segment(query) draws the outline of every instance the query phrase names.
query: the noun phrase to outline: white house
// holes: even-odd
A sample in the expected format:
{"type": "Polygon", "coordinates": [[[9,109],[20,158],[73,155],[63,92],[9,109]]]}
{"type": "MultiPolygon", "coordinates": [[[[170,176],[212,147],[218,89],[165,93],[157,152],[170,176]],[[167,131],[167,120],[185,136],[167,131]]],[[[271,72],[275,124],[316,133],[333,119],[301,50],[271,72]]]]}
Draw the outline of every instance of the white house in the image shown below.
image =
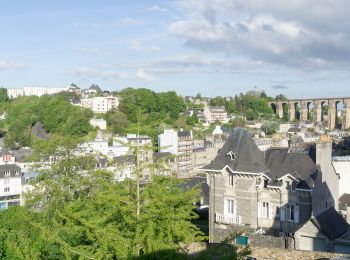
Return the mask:
{"type": "Polygon", "coordinates": [[[99,97],[87,98],[81,99],[81,100],[80,104],[74,104],[82,107],[91,109],[93,112],[98,113],[105,113],[112,109],[113,108],[117,109],[119,105],[119,101],[118,97],[110,96],[106,97],[99,97]]]}
{"type": "Polygon", "coordinates": [[[21,168],[14,164],[7,164],[5,165],[0,165],[0,210],[6,209],[10,206],[15,205],[21,205],[21,195],[22,191],[21,178],[21,168]]]}
{"type": "Polygon", "coordinates": [[[203,112],[207,121],[210,123],[212,123],[218,121],[222,123],[227,123],[228,121],[228,116],[224,106],[206,106],[203,112]]]}
{"type": "Polygon", "coordinates": [[[68,87],[24,87],[23,89],[15,88],[9,88],[7,89],[7,93],[10,98],[15,98],[19,96],[39,96],[39,97],[46,94],[46,95],[50,95],[58,93],[64,91],[69,91],[70,88],[68,87]]]}

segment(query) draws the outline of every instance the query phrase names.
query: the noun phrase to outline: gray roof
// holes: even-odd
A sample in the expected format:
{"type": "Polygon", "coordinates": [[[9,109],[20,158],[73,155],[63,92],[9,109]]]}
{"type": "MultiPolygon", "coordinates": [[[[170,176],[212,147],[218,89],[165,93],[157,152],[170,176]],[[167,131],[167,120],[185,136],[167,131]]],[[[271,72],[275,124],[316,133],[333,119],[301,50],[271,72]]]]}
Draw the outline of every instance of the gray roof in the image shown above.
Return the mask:
{"type": "Polygon", "coordinates": [[[331,207],[310,220],[331,240],[339,238],[347,232],[350,230],[349,225],[339,213],[332,207],[331,207]]]}
{"type": "Polygon", "coordinates": [[[182,137],[186,136],[191,137],[191,132],[189,131],[179,131],[177,132],[178,136],[178,137],[182,137]]]}
{"type": "Polygon", "coordinates": [[[160,160],[164,160],[172,162],[176,161],[175,160],[175,156],[169,152],[156,152],[154,153],[153,154],[153,162],[158,162],[160,160]]]}
{"type": "Polygon", "coordinates": [[[299,150],[294,150],[286,148],[271,148],[266,151],[266,163],[267,167],[271,170],[271,174],[273,178],[278,179],[288,174],[289,174],[300,181],[297,186],[297,188],[310,189],[313,185],[315,177],[317,173],[316,165],[305,149],[299,150]]]}
{"type": "Polygon", "coordinates": [[[206,178],[204,177],[196,176],[194,177],[185,179],[180,185],[180,188],[184,190],[187,190],[197,186],[199,188],[201,197],[203,197],[203,203],[204,205],[208,205],[209,203],[209,186],[206,181],[206,178]]]}
{"type": "Polygon", "coordinates": [[[21,168],[18,166],[14,164],[6,164],[4,165],[0,165],[0,178],[4,178],[5,176],[5,172],[8,171],[10,172],[10,177],[21,177],[21,168]],[[17,171],[17,175],[16,173],[17,171]]]}
{"type": "Polygon", "coordinates": [[[242,128],[235,128],[233,132],[231,133],[223,147],[220,149],[217,155],[213,161],[208,165],[202,168],[209,170],[222,170],[225,166],[229,166],[232,171],[255,173],[269,173],[270,171],[266,165],[263,153],[259,150],[256,144],[247,130],[242,128]],[[234,160],[231,159],[230,153],[234,155],[234,160]]]}

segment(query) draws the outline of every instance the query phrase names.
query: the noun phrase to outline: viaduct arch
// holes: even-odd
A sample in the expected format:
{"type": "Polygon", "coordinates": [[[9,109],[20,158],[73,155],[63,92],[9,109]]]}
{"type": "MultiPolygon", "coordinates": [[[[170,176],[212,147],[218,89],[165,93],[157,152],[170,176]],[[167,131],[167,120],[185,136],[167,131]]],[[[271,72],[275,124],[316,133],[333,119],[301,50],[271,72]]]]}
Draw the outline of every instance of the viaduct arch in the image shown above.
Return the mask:
{"type": "Polygon", "coordinates": [[[327,104],[328,106],[328,116],[327,114],[328,128],[333,130],[336,126],[337,120],[337,105],[342,102],[343,106],[343,112],[342,129],[350,129],[350,98],[343,98],[326,98],[304,99],[294,99],[282,101],[277,101],[269,102],[270,106],[275,108],[274,110],[280,119],[283,117],[283,107],[287,105],[288,107],[288,120],[292,121],[296,119],[297,106],[299,109],[300,117],[300,121],[305,121],[309,119],[310,110],[310,106],[313,106],[313,121],[316,123],[321,122],[324,120],[322,111],[322,107],[327,104]]]}

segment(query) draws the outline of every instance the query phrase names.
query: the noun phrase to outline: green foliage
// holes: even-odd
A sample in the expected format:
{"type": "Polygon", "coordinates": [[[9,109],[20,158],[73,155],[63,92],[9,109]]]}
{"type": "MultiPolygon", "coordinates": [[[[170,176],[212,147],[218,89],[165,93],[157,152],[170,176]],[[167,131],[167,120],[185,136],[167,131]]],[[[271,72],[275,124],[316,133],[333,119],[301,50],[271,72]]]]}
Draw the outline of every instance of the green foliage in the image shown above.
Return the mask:
{"type": "Polygon", "coordinates": [[[164,113],[168,114],[171,118],[176,119],[180,113],[184,111],[186,107],[184,102],[182,98],[176,94],[176,92],[172,91],[157,93],[151,90],[143,88],[137,89],[130,88],[126,88],[119,92],[120,97],[121,99],[119,107],[119,110],[127,115],[129,120],[134,123],[137,121],[136,115],[138,110],[142,110],[146,114],[154,112],[164,113]]]}
{"type": "Polygon", "coordinates": [[[216,97],[211,99],[210,102],[210,106],[225,106],[225,98],[218,96],[216,97]]]}
{"type": "Polygon", "coordinates": [[[235,99],[237,112],[241,114],[245,114],[248,120],[265,119],[269,118],[273,115],[273,111],[272,109],[268,104],[269,101],[268,98],[263,98],[251,95],[245,95],[241,94],[240,96],[236,96],[235,99]]]}
{"type": "Polygon", "coordinates": [[[92,128],[89,124],[89,120],[93,115],[92,111],[76,107],[70,104],[66,97],[61,95],[49,96],[45,95],[41,97],[25,97],[19,97],[8,103],[6,105],[5,109],[7,113],[6,126],[7,124],[8,133],[6,137],[6,143],[9,148],[16,142],[24,146],[29,146],[31,138],[31,128],[36,122],[40,121],[44,126],[45,130],[52,134],[56,133],[70,135],[78,137],[86,135],[92,128]]]}
{"type": "Polygon", "coordinates": [[[7,94],[7,89],[2,87],[0,89],[0,105],[9,101],[9,98],[7,94]]]}
{"type": "Polygon", "coordinates": [[[93,157],[77,156],[71,152],[78,142],[75,138],[67,136],[61,138],[55,135],[48,143],[38,139],[36,146],[37,159],[41,159],[50,156],[55,158],[50,168],[39,164],[37,170],[41,173],[32,184],[36,188],[25,196],[26,206],[20,208],[14,207],[0,213],[0,257],[6,259],[111,259],[124,259],[136,257],[140,251],[146,254],[156,254],[168,250],[175,251],[172,255],[176,256],[181,243],[189,243],[204,239],[203,233],[191,222],[196,216],[194,208],[199,196],[198,189],[194,188],[184,190],[180,188],[181,180],[169,177],[152,176],[152,183],[143,186],[140,198],[140,214],[137,216],[137,191],[136,180],[127,180],[123,182],[113,182],[114,174],[107,171],[95,170],[96,161],[93,157]]]}
{"type": "Polygon", "coordinates": [[[280,94],[276,96],[275,99],[275,100],[282,101],[287,101],[288,99],[284,94],[280,94]]]}
{"type": "Polygon", "coordinates": [[[108,126],[112,129],[113,133],[122,134],[128,133],[127,132],[127,130],[131,123],[130,122],[128,119],[127,115],[122,112],[119,112],[115,109],[111,109],[111,110],[107,112],[104,116],[104,118],[106,121],[108,126]]]}
{"type": "Polygon", "coordinates": [[[195,126],[197,123],[198,125],[199,119],[196,113],[193,113],[193,115],[188,117],[187,116],[186,122],[188,125],[195,126]]]}
{"type": "Polygon", "coordinates": [[[261,126],[261,130],[265,132],[265,134],[270,135],[274,134],[277,131],[278,125],[276,122],[269,121],[262,124],[264,125],[261,126]]]}

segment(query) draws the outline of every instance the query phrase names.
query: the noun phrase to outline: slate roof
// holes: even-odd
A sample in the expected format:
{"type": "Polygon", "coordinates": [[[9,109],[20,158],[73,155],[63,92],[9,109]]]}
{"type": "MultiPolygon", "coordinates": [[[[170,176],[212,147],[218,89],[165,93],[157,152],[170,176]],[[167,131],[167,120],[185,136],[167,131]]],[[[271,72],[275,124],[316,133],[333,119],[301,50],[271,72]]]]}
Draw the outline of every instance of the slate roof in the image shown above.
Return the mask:
{"type": "Polygon", "coordinates": [[[177,133],[179,138],[180,137],[185,137],[186,136],[191,137],[191,132],[189,131],[178,131],[177,133]]]}
{"type": "Polygon", "coordinates": [[[271,170],[271,174],[274,179],[278,179],[288,174],[289,174],[300,181],[296,187],[303,189],[310,189],[313,185],[317,172],[316,166],[313,160],[309,155],[307,150],[303,149],[299,150],[290,148],[272,148],[267,150],[265,154],[266,162],[267,167],[271,170]]]}
{"type": "Polygon", "coordinates": [[[0,165],[0,178],[5,178],[5,172],[8,171],[10,172],[10,176],[8,177],[21,177],[21,168],[18,166],[14,164],[6,164],[4,165],[0,165]],[[17,174],[15,173],[18,172],[17,174]]]}
{"type": "Polygon", "coordinates": [[[158,161],[163,159],[167,161],[174,162],[175,160],[175,156],[170,153],[171,152],[155,152],[157,153],[153,153],[153,162],[158,162],[158,161]]]}
{"type": "Polygon", "coordinates": [[[187,190],[196,186],[199,186],[200,192],[201,197],[203,197],[203,204],[205,205],[209,205],[209,186],[206,181],[206,178],[204,177],[197,176],[195,177],[189,178],[185,180],[184,181],[184,182],[180,184],[180,188],[184,190],[187,190]]]}
{"type": "Polygon", "coordinates": [[[231,133],[223,147],[220,149],[217,155],[213,161],[208,165],[202,168],[208,170],[221,170],[227,165],[233,171],[255,173],[265,173],[269,174],[270,171],[266,165],[263,153],[259,150],[255,142],[248,131],[243,128],[235,128],[233,132],[231,133]],[[230,152],[234,154],[234,159],[232,160],[229,154],[230,152]]]}
{"type": "Polygon", "coordinates": [[[134,164],[136,163],[136,159],[135,155],[120,155],[122,156],[117,156],[113,158],[116,163],[126,164],[126,163],[130,164],[134,164]]]}
{"type": "Polygon", "coordinates": [[[350,230],[350,226],[349,225],[339,213],[332,207],[331,207],[310,220],[315,223],[315,224],[329,239],[333,240],[339,238],[343,235],[350,230]]]}

